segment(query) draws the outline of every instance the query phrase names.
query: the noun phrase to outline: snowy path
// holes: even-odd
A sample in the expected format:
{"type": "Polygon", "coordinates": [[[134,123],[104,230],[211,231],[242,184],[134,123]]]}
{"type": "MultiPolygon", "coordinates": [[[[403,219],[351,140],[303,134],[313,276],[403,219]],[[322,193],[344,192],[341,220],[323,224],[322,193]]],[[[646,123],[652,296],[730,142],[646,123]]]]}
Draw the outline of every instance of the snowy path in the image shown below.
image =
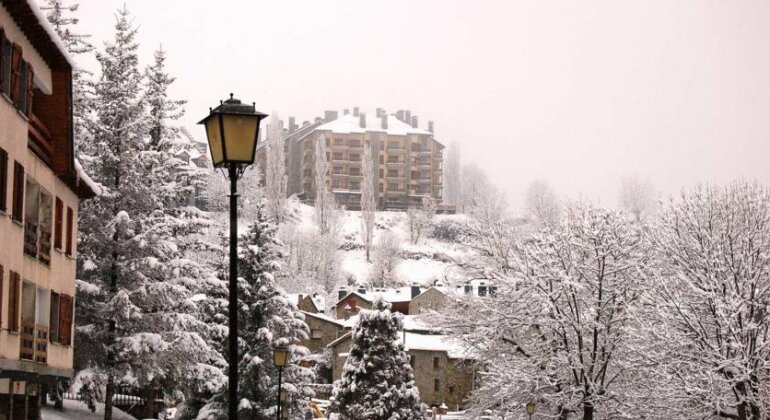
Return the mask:
{"type": "MultiPolygon", "coordinates": [[[[104,416],[104,405],[101,403],[97,403],[97,409],[95,413],[90,412],[85,403],[73,400],[64,400],[64,412],[56,411],[51,407],[42,407],[42,420],[102,420],[104,416]]],[[[113,408],[113,419],[118,420],[136,420],[135,418],[118,409],[113,408]]]]}

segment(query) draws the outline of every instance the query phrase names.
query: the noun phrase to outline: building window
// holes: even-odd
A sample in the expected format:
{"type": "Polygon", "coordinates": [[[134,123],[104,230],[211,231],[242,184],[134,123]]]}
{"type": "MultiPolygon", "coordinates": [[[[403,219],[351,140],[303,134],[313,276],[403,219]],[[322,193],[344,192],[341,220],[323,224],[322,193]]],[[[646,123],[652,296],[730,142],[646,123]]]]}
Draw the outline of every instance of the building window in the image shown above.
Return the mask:
{"type": "Polygon", "coordinates": [[[454,386],[450,385],[449,387],[448,385],[448,393],[451,395],[455,394],[454,393],[454,386]]]}
{"type": "Polygon", "coordinates": [[[344,160],[343,153],[339,152],[334,152],[333,157],[334,160],[344,160]]]}
{"type": "Polygon", "coordinates": [[[357,167],[353,167],[351,168],[350,169],[350,175],[353,176],[360,176],[362,175],[361,170],[362,169],[357,167]]]}
{"type": "Polygon", "coordinates": [[[436,379],[434,381],[434,392],[440,392],[440,380],[436,379]]]}
{"type": "Polygon", "coordinates": [[[357,162],[361,161],[361,155],[359,154],[352,154],[351,152],[349,160],[352,161],[357,162]]]}
{"type": "Polygon", "coordinates": [[[7,178],[8,168],[8,154],[4,149],[0,148],[0,211],[5,212],[7,211],[7,184],[8,176],[7,178]]]}
{"type": "Polygon", "coordinates": [[[482,297],[487,295],[487,287],[485,286],[481,286],[481,284],[478,288],[478,295],[482,297]]]}
{"type": "Polygon", "coordinates": [[[60,298],[60,294],[51,291],[50,322],[49,337],[51,342],[59,343],[59,324],[60,298]]]}
{"type": "Polygon", "coordinates": [[[440,367],[440,361],[438,357],[434,357],[433,360],[433,368],[434,370],[438,370],[440,367]]]}
{"type": "Polygon", "coordinates": [[[333,174],[338,175],[343,175],[344,173],[344,168],[341,166],[335,166],[333,169],[333,174]]]}
{"type": "Polygon", "coordinates": [[[351,190],[357,191],[360,190],[360,182],[358,181],[350,181],[350,182],[349,186],[351,190]]]}
{"type": "Polygon", "coordinates": [[[22,222],[23,218],[23,202],[24,194],[25,176],[24,167],[19,162],[15,161],[14,164],[14,179],[12,209],[12,219],[18,222],[22,222]]]}
{"type": "Polygon", "coordinates": [[[389,141],[388,144],[388,149],[399,149],[400,147],[398,142],[396,141],[389,141]]]}
{"type": "Polygon", "coordinates": [[[313,329],[311,333],[311,337],[314,339],[321,339],[322,337],[322,331],[319,329],[313,329]]]}
{"type": "Polygon", "coordinates": [[[383,183],[379,183],[379,192],[383,192],[384,190],[384,185],[383,183]]]}
{"type": "Polygon", "coordinates": [[[51,218],[52,208],[52,197],[34,181],[28,178],[27,182],[25,212],[24,252],[28,255],[39,260],[45,264],[50,264],[50,254],[52,231],[52,222],[51,218]]]}
{"type": "Polygon", "coordinates": [[[399,177],[399,172],[400,171],[396,170],[389,169],[387,173],[387,176],[390,177],[399,177]]]}
{"type": "Polygon", "coordinates": [[[74,228],[74,214],[72,208],[67,207],[66,221],[67,225],[66,234],[65,238],[66,240],[65,254],[68,256],[72,256],[73,240],[74,240],[73,236],[74,228]]]}
{"type": "Polygon", "coordinates": [[[10,96],[10,81],[11,67],[12,45],[5,35],[4,31],[0,29],[0,87],[6,96],[10,96]]]}
{"type": "Polygon", "coordinates": [[[398,191],[399,189],[399,184],[395,183],[388,183],[388,190],[391,191],[398,191]]]}

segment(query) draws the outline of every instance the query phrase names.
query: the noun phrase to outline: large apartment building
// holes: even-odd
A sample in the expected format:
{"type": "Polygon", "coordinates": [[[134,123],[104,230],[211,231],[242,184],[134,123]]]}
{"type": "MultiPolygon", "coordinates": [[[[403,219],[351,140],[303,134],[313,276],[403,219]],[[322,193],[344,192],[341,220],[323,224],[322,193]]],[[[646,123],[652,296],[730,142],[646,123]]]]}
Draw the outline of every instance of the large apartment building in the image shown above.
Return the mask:
{"type": "Polygon", "coordinates": [[[43,393],[48,388],[73,375],[73,334],[75,289],[77,218],[79,200],[92,197],[96,190],[74,160],[72,116],[72,62],[32,0],[0,0],[0,420],[16,420],[36,418],[43,393]]]}
{"type": "MultiPolygon", "coordinates": [[[[297,195],[301,200],[314,201],[317,192],[316,175],[317,142],[324,142],[326,171],[326,188],[334,193],[337,202],[352,210],[360,210],[361,187],[363,182],[362,166],[365,145],[371,145],[374,173],[373,186],[377,199],[378,210],[403,210],[411,206],[420,206],[425,198],[431,198],[437,202],[439,210],[451,210],[441,204],[443,195],[443,145],[434,138],[434,123],[429,121],[425,129],[419,127],[418,117],[406,109],[390,114],[379,107],[374,115],[367,115],[354,106],[352,111],[344,110],[341,117],[337,111],[326,111],[323,118],[317,117],[313,123],[306,121],[299,127],[291,117],[284,129],[284,148],[288,181],[287,189],[289,195],[297,195]]],[[[261,147],[258,152],[258,161],[261,168],[265,168],[265,148],[261,147]]]]}

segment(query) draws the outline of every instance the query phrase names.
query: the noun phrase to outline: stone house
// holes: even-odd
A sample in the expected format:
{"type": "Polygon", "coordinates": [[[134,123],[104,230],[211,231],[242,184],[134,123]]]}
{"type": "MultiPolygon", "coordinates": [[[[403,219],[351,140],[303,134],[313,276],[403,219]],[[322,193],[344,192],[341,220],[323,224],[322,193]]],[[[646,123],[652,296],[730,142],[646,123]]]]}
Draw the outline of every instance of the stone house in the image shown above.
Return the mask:
{"type": "Polygon", "coordinates": [[[448,299],[444,291],[436,287],[431,287],[426,290],[412,299],[409,303],[409,307],[408,311],[409,315],[417,315],[431,311],[439,311],[445,307],[448,299]]]}
{"type": "Polygon", "coordinates": [[[302,345],[308,348],[311,353],[315,354],[323,352],[329,344],[345,333],[346,328],[344,323],[319,313],[303,311],[305,318],[305,322],[309,328],[308,339],[300,343],[302,345]]]}
{"type": "Polygon", "coordinates": [[[368,290],[362,287],[350,291],[344,287],[340,288],[338,292],[338,301],[333,307],[334,312],[337,319],[346,319],[359,313],[361,309],[371,309],[372,304],[377,297],[381,297],[392,305],[391,311],[406,315],[410,315],[410,301],[422,292],[422,288],[416,285],[398,288],[376,288],[373,290],[368,290]]]}

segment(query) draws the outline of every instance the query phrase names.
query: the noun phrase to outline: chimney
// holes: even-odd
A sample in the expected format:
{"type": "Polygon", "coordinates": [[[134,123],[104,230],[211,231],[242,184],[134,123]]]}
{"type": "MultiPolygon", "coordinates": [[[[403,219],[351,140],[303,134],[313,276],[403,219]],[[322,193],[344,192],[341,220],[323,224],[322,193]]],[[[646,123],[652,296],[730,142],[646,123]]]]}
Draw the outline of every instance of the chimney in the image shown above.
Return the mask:
{"type": "Polygon", "coordinates": [[[345,287],[340,287],[338,290],[338,300],[342,300],[346,295],[347,297],[348,292],[345,287]]]}
{"type": "Polygon", "coordinates": [[[343,111],[343,115],[348,115],[349,113],[349,109],[344,109],[343,111]]]}
{"type": "Polygon", "coordinates": [[[358,115],[359,117],[359,107],[357,106],[353,108],[353,115],[357,117],[358,115]]]}
{"type": "Polygon", "coordinates": [[[396,117],[399,121],[403,121],[404,119],[404,111],[402,110],[398,110],[396,113],[396,117]]]}
{"type": "Polygon", "coordinates": [[[320,117],[316,117],[314,121],[316,122],[314,123],[319,123],[323,121],[324,121],[324,119],[320,117]]]}
{"type": "Polygon", "coordinates": [[[411,117],[411,126],[414,128],[418,128],[418,118],[416,115],[411,117]]]}
{"type": "Polygon", "coordinates": [[[381,117],[382,113],[382,108],[376,108],[376,117],[381,117]]]}
{"type": "Polygon", "coordinates": [[[302,122],[302,126],[304,127],[310,124],[310,122],[306,120],[302,122]]]}
{"type": "Polygon", "coordinates": [[[428,131],[432,133],[434,133],[434,122],[432,121],[428,121],[428,131]]]}
{"type": "Polygon", "coordinates": [[[382,129],[387,130],[388,128],[388,114],[383,112],[380,116],[381,120],[381,127],[382,129]]]}
{"type": "Polygon", "coordinates": [[[421,293],[420,286],[415,284],[414,283],[411,287],[411,298],[413,299],[421,293]]]}
{"type": "Polygon", "coordinates": [[[405,112],[403,121],[408,124],[410,124],[411,120],[411,112],[410,110],[406,110],[405,112]]]}
{"type": "Polygon", "coordinates": [[[296,303],[298,307],[301,305],[303,299],[303,295],[302,294],[298,294],[298,298],[296,303]]]}
{"type": "Polygon", "coordinates": [[[325,110],[324,115],[324,121],[326,122],[330,122],[336,120],[338,117],[338,111],[325,110]]]}
{"type": "Polygon", "coordinates": [[[288,128],[290,132],[291,132],[297,129],[298,128],[295,121],[295,117],[293,116],[289,116],[289,124],[288,122],[289,127],[288,128]]]}
{"type": "MultiPolygon", "coordinates": [[[[365,113],[361,113],[357,116],[359,116],[359,124],[361,128],[366,128],[366,115],[365,113]]],[[[357,108],[356,109],[357,111],[357,108]]]]}

